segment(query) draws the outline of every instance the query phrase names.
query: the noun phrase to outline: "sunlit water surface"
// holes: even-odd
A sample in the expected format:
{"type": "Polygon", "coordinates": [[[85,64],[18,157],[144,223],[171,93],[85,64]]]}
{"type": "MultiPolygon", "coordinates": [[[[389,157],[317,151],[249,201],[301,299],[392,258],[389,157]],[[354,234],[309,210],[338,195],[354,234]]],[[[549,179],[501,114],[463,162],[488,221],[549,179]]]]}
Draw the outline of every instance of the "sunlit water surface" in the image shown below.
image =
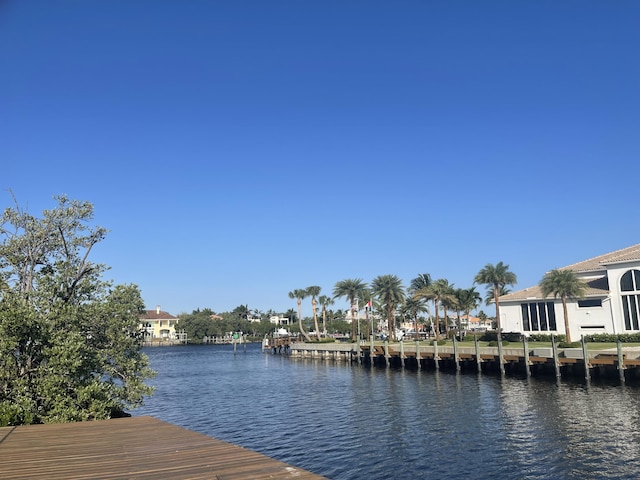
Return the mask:
{"type": "Polygon", "coordinates": [[[325,360],[304,360],[262,353],[259,343],[234,351],[232,346],[192,346],[145,349],[158,376],[149,382],[157,388],[144,406],[131,412],[135,415],[149,415],[245,447],[332,479],[640,479],[640,389],[633,385],[581,383],[534,378],[530,380],[479,374],[373,368],[325,360]]]}

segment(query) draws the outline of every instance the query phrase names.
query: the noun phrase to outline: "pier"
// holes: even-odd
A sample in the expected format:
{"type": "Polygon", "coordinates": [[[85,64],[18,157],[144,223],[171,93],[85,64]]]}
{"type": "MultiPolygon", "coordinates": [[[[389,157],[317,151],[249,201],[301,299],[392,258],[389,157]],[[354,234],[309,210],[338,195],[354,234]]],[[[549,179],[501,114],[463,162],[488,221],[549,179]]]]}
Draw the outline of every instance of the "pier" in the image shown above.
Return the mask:
{"type": "Polygon", "coordinates": [[[312,480],[325,478],[249,450],[149,417],[131,417],[110,420],[57,424],[27,425],[0,428],[0,475],[1,479],[58,480],[121,478],[119,479],[233,479],[238,480],[281,479],[291,478],[312,480]]]}
{"type": "Polygon", "coordinates": [[[629,378],[640,379],[640,347],[624,347],[619,341],[616,347],[603,349],[589,349],[584,339],[580,348],[559,348],[553,341],[551,346],[530,346],[524,338],[522,345],[514,345],[511,341],[508,345],[486,346],[480,347],[477,341],[473,346],[461,345],[455,340],[444,345],[435,345],[425,342],[400,342],[317,343],[290,342],[286,351],[272,349],[273,353],[286,353],[292,357],[354,362],[375,367],[386,367],[459,371],[498,372],[503,374],[528,375],[582,376],[588,380],[593,376],[616,376],[623,382],[629,378]]]}

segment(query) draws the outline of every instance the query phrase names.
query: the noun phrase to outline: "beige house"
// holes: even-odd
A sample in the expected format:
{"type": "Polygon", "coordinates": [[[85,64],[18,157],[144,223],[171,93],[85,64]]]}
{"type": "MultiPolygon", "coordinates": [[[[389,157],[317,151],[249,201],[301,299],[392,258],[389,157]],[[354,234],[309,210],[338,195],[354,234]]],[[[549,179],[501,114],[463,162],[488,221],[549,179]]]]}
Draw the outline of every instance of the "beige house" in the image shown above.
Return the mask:
{"type": "Polygon", "coordinates": [[[176,330],[176,326],[179,320],[178,318],[164,311],[160,311],[160,306],[157,306],[155,310],[146,310],[145,313],[141,318],[140,327],[143,332],[144,341],[173,340],[177,339],[176,330]]]}

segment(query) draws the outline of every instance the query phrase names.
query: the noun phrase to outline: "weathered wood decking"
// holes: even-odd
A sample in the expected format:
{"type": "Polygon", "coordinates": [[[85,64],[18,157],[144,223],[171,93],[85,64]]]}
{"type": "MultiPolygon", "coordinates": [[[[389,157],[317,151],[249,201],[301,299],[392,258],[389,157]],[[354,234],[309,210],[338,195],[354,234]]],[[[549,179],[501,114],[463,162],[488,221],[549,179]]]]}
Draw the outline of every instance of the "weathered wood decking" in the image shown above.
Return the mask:
{"type": "Polygon", "coordinates": [[[286,478],[307,479],[321,479],[322,477],[270,458],[256,452],[209,437],[150,417],[133,417],[103,421],[9,427],[0,427],[0,479],[186,479],[282,479],[286,478]]]}

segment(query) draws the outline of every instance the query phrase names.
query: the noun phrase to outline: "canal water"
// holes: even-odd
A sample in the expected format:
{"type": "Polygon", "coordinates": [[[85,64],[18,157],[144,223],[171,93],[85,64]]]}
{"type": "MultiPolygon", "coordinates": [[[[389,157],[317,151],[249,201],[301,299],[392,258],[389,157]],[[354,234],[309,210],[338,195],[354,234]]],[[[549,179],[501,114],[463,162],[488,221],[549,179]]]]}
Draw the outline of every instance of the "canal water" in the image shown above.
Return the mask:
{"type": "Polygon", "coordinates": [[[245,351],[241,345],[234,356],[232,345],[186,346],[145,349],[158,376],[149,382],[157,389],[133,415],[149,415],[256,451],[332,479],[640,479],[640,386],[613,381],[609,384],[541,378],[524,379],[485,374],[384,369],[325,360],[298,359],[262,352],[259,344],[250,344],[245,351]]]}

